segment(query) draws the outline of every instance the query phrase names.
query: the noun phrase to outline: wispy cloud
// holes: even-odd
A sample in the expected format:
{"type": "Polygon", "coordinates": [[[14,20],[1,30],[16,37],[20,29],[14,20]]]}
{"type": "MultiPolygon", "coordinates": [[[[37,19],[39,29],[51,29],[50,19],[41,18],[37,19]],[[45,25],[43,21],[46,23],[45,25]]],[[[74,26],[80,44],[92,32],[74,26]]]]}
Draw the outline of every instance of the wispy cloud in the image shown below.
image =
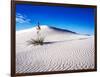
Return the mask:
{"type": "Polygon", "coordinates": [[[30,18],[29,20],[26,16],[19,13],[17,13],[16,16],[16,22],[18,23],[22,23],[20,24],[25,23],[30,23],[30,18]]]}

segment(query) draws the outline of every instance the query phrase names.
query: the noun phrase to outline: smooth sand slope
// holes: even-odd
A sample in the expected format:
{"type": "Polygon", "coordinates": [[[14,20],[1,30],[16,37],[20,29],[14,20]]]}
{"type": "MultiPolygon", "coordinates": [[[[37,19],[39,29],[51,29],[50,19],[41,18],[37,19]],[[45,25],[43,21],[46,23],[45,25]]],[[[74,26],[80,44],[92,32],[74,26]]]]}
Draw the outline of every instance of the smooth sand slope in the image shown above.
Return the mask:
{"type": "Polygon", "coordinates": [[[67,30],[63,30],[52,27],[42,26],[41,29],[42,36],[46,37],[45,38],[45,44],[41,46],[42,45],[33,46],[35,45],[29,45],[28,42],[31,39],[36,37],[36,28],[28,29],[29,30],[17,31],[16,34],[16,73],[24,73],[41,72],[56,71],[71,70],[88,69],[93,69],[94,67],[94,36],[81,35],[71,31],[67,30]]]}

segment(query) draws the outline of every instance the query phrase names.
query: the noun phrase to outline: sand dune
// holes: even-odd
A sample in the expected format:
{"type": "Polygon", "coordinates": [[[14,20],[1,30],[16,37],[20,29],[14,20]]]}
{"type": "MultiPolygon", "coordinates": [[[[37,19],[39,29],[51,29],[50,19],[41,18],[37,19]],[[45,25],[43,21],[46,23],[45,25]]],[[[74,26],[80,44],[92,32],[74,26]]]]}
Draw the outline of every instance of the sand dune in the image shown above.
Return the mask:
{"type": "Polygon", "coordinates": [[[42,30],[41,32],[42,34],[45,38],[45,42],[50,42],[46,44],[45,44],[41,46],[41,45],[36,46],[32,45],[28,45],[28,42],[26,42],[32,38],[35,38],[36,34],[36,29],[34,28],[26,30],[16,32],[16,72],[19,73],[24,73],[37,72],[54,71],[72,70],[87,69],[93,69],[94,67],[94,36],[81,35],[67,30],[65,31],[58,29],[50,27],[44,26],[42,26],[42,30]]]}

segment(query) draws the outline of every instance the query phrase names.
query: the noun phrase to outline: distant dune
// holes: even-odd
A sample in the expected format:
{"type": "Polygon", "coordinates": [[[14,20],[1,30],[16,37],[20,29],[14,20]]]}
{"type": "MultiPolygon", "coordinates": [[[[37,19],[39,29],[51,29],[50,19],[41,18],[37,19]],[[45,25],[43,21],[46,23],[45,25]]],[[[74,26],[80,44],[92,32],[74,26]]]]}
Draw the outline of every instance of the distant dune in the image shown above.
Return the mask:
{"type": "Polygon", "coordinates": [[[86,69],[94,69],[94,36],[82,35],[79,34],[75,32],[68,30],[61,29],[53,27],[49,27],[45,25],[41,26],[41,33],[44,38],[45,36],[45,41],[44,39],[45,44],[41,46],[42,45],[33,46],[35,45],[28,45],[28,41],[37,36],[36,27],[30,29],[19,31],[16,32],[16,72],[19,73],[27,73],[38,72],[55,71],[73,70],[86,69]]]}

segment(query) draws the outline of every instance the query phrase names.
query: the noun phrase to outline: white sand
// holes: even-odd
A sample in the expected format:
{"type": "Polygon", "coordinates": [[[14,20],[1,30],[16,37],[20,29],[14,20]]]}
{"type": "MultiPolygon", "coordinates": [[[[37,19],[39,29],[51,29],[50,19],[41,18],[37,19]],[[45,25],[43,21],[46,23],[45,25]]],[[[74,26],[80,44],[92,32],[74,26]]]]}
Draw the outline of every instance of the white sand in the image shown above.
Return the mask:
{"type": "Polygon", "coordinates": [[[28,44],[27,40],[28,42],[31,38],[35,38],[36,34],[36,29],[34,28],[26,30],[21,31],[17,31],[16,34],[16,73],[26,73],[37,72],[54,71],[72,70],[87,69],[93,69],[94,67],[94,36],[91,36],[81,35],[69,32],[66,31],[66,32],[53,29],[46,26],[43,26],[41,32],[44,37],[45,35],[45,42],[50,42],[52,43],[48,43],[41,46],[40,45],[36,46],[32,45],[28,45],[28,44]]]}

